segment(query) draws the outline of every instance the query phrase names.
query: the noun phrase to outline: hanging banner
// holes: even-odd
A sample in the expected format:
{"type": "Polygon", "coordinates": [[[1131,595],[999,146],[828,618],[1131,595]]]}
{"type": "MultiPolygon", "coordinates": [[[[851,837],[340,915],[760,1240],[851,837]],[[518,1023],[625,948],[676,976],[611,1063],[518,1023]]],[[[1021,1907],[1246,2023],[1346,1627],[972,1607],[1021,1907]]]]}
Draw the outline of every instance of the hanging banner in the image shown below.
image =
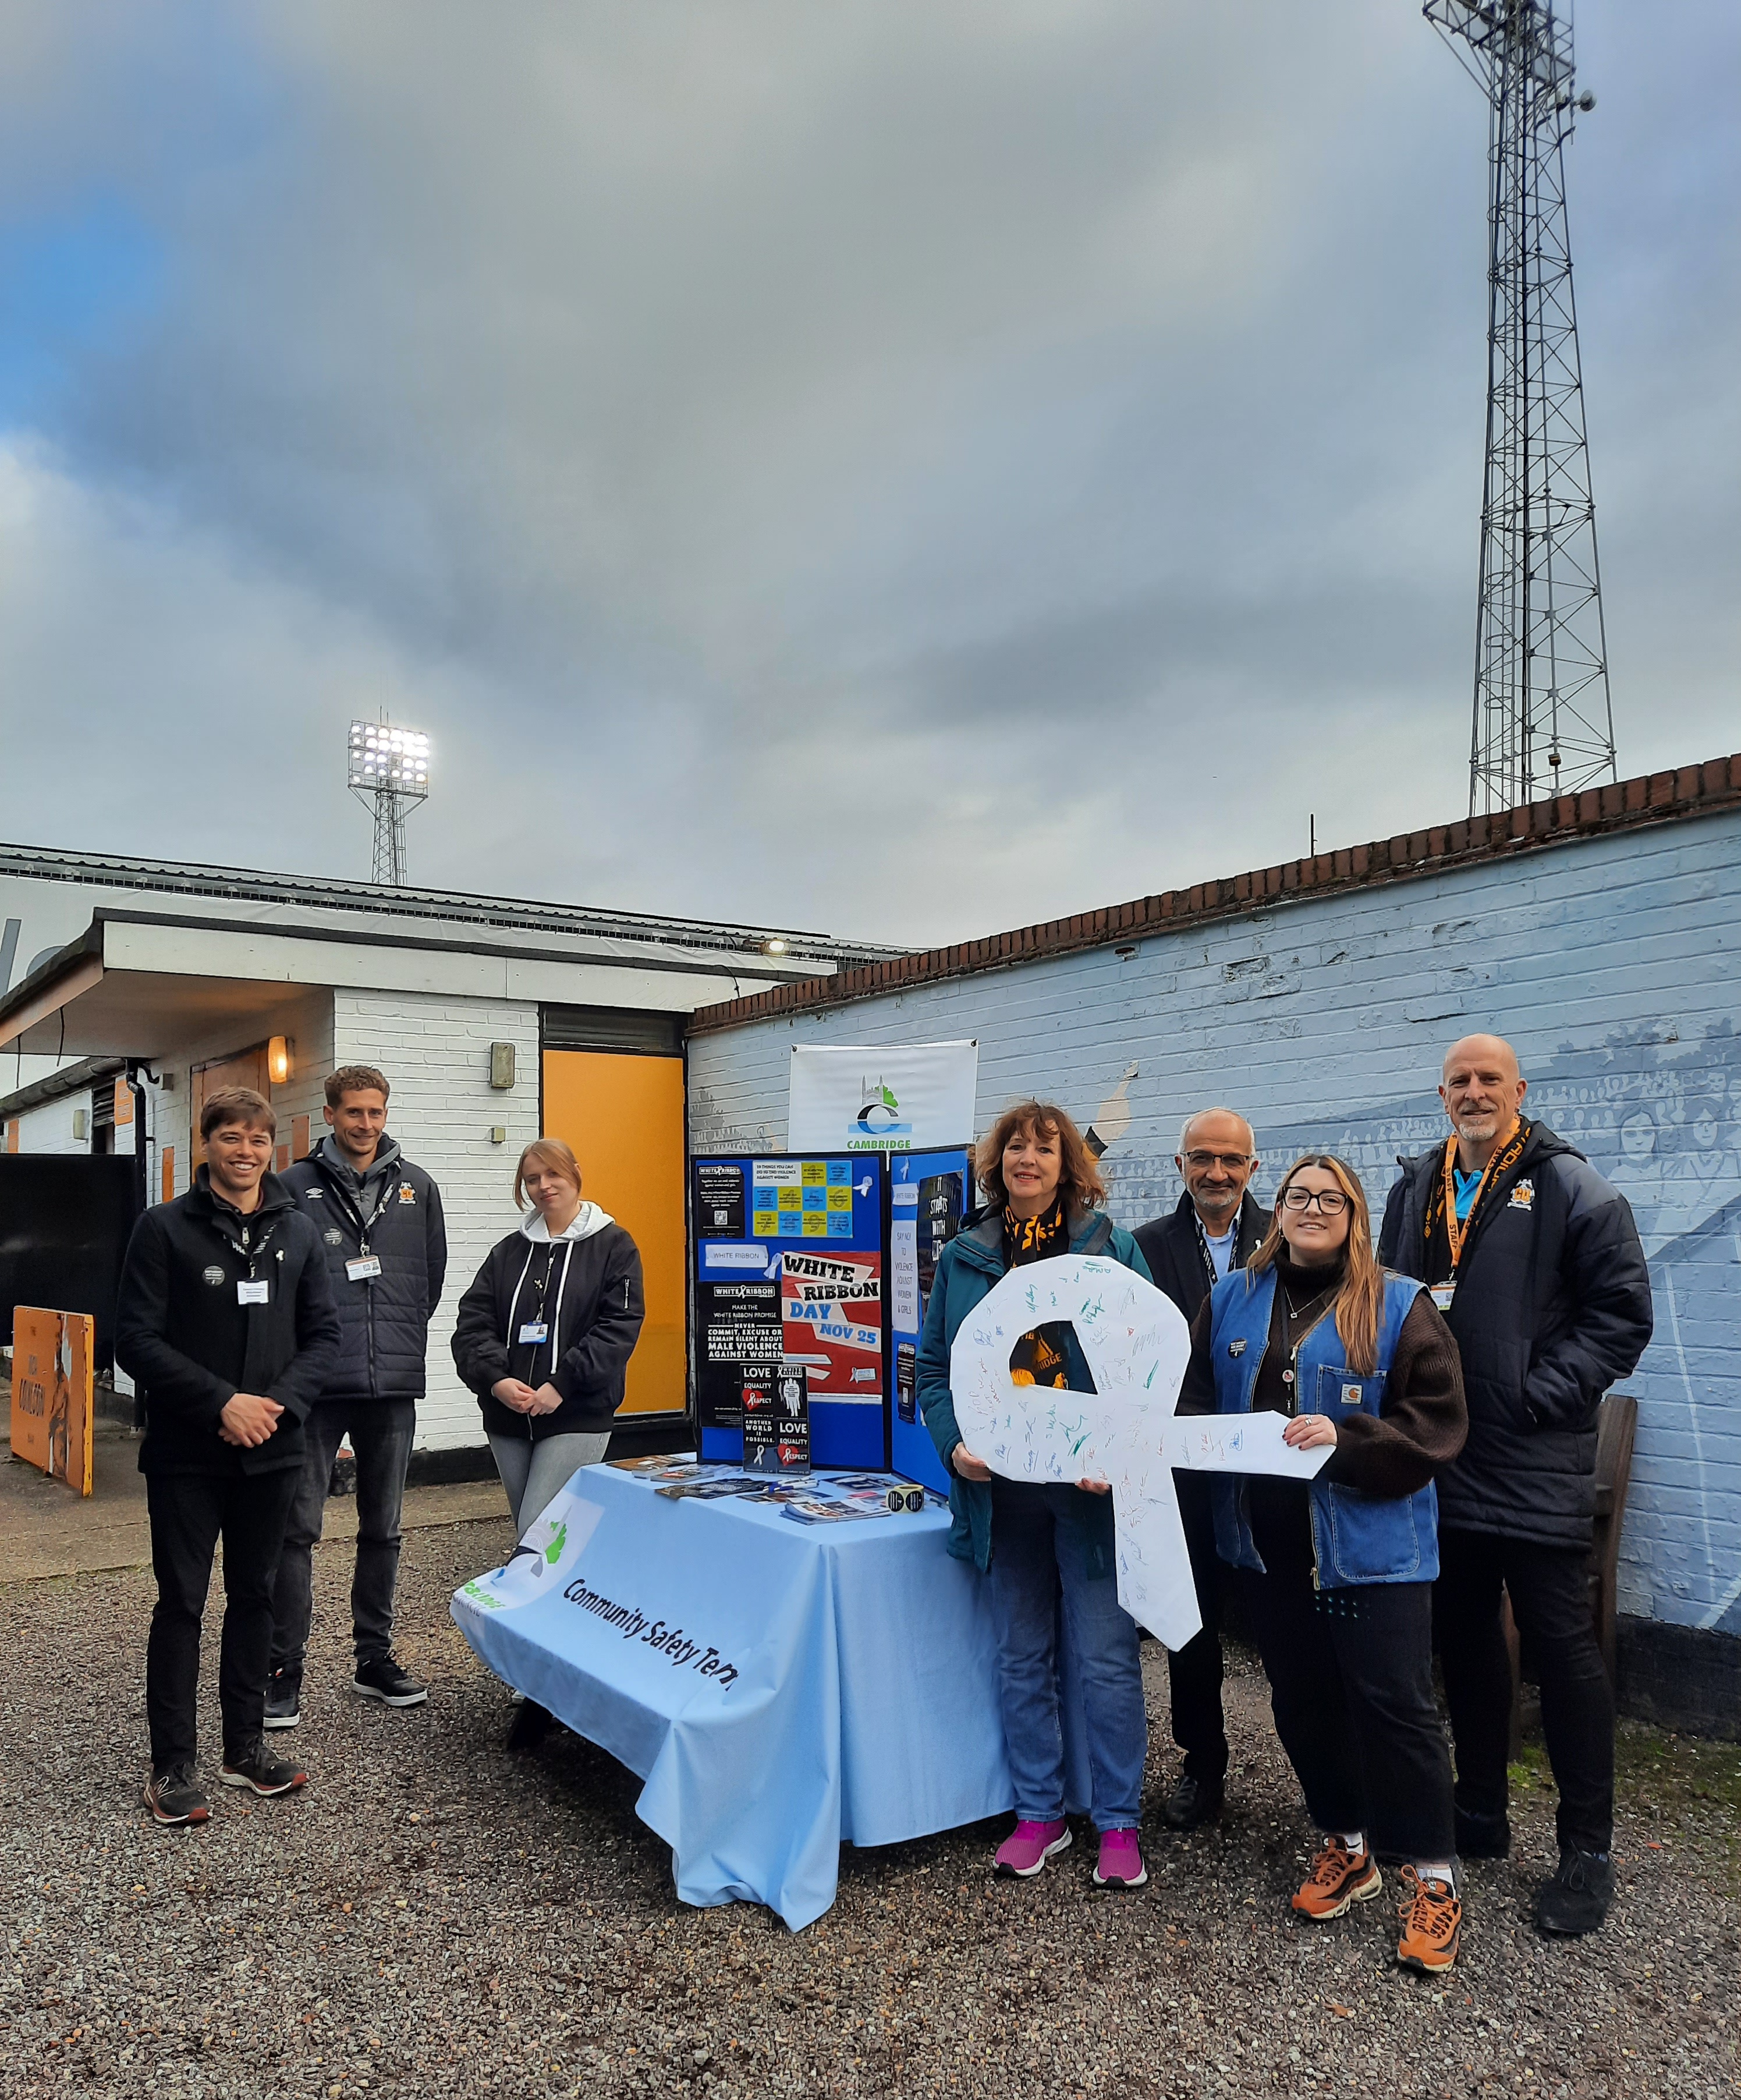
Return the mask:
{"type": "Polygon", "coordinates": [[[969,1143],[973,1136],[977,1070],[976,1039],[933,1044],[901,1046],[793,1046],[790,1079],[787,1149],[794,1153],[814,1150],[898,1153],[969,1143]]]}

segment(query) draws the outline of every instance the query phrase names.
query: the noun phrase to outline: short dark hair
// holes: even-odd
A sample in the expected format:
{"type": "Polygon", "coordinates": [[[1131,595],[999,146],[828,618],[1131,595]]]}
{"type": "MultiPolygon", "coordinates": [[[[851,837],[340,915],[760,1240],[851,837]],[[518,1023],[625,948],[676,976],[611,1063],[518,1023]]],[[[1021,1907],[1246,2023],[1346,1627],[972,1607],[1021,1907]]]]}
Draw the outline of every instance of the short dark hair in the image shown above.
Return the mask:
{"type": "Polygon", "coordinates": [[[377,1091],[385,1101],[390,1097],[390,1089],[386,1077],[377,1069],[364,1065],[350,1065],[337,1069],[328,1075],[324,1083],[324,1094],[327,1105],[337,1108],[345,1093],[355,1091],[377,1091]]]}
{"type": "Polygon", "coordinates": [[[245,1088],[231,1088],[218,1090],[205,1098],[200,1117],[200,1134],[202,1143],[209,1140],[214,1132],[222,1126],[240,1124],[250,1128],[263,1127],[275,1138],[277,1123],[275,1112],[270,1101],[255,1090],[245,1088]]]}

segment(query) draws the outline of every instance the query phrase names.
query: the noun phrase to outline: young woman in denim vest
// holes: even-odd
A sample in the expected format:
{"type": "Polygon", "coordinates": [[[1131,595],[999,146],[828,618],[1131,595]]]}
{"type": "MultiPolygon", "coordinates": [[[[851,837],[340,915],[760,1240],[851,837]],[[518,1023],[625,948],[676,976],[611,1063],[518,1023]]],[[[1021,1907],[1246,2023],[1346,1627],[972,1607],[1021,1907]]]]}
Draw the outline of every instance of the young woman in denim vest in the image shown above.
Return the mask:
{"type": "Polygon", "coordinates": [[[1329,1446],[1329,1459],[1310,1483],[1254,1475],[1217,1480],[1217,1551],[1235,1568],[1272,1689],[1274,1721],[1324,1839],[1292,1906],[1307,1919],[1331,1919],[1379,1892],[1381,1859],[1400,1866],[1404,1891],[1399,1961],[1426,1971],[1446,1970],[1457,1958],[1461,1916],[1454,1848],[1452,1771],[1431,1685],[1431,1586],[1438,1570],[1435,1473],[1461,1449],[1468,1426],[1456,1344],[1426,1290],[1378,1267],[1360,1182],[1341,1160],[1321,1154],[1298,1160],[1281,1180],[1272,1227],[1246,1267],[1218,1284],[1197,1319],[1180,1411],[1275,1410],[1289,1416],[1283,1440],[1300,1450],[1329,1446]]]}
{"type": "MultiPolygon", "coordinates": [[[[1007,1110],[976,1150],[976,1174],[987,1199],[984,1212],[943,1249],[932,1289],[918,1361],[918,1401],[952,1481],[950,1552],[986,1573],[998,1655],[1002,1714],[1018,1822],[994,1857],[1000,1877],[1030,1877],[1073,1842],[1066,1816],[1056,1634],[1060,1591],[1080,1691],[1099,1851],[1093,1880],[1101,1888],[1133,1889],[1147,1881],[1137,1832],[1148,1732],[1135,1624],[1117,1602],[1113,1511],[1105,1482],[1051,1484],[999,1479],[961,1440],[949,1384],[950,1348],[961,1324],[1010,1268],[1069,1252],[1104,1255],[1149,1277],[1135,1242],[1098,1211],[1106,1193],[1093,1158],[1069,1116],[1053,1105],[1029,1101],[1007,1110]]],[[[1051,1323],[1020,1337],[1011,1361],[1016,1381],[1092,1392],[1093,1382],[1068,1323],[1051,1323]]]]}

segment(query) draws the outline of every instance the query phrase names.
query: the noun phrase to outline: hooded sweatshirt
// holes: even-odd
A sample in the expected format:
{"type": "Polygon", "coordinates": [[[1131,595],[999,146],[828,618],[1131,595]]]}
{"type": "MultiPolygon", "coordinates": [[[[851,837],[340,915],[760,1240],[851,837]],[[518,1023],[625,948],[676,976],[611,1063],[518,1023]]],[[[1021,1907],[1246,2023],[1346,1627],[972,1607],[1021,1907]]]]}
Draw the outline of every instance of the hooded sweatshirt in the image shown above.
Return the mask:
{"type": "Polygon", "coordinates": [[[584,1201],[572,1222],[553,1239],[543,1215],[535,1211],[491,1250],[459,1305],[452,1348],[460,1377],[478,1397],[487,1434],[540,1441],[553,1435],[606,1432],[624,1394],[626,1368],[645,1317],[640,1255],[630,1235],[597,1205],[584,1201]],[[548,1383],[563,1396],[561,1406],[548,1414],[527,1415],[509,1408],[493,1396],[492,1386],[511,1377],[536,1389],[548,1383]]]}

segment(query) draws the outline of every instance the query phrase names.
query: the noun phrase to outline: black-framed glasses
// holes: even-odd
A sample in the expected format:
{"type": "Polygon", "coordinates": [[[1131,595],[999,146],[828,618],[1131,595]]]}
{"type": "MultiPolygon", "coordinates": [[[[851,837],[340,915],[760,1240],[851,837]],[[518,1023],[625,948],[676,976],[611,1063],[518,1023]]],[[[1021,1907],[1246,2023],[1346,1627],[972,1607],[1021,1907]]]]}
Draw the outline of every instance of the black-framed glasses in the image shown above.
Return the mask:
{"type": "Polygon", "coordinates": [[[1289,1186],[1284,1193],[1281,1200],[1283,1206],[1291,1211],[1302,1213],[1315,1204],[1325,1217],[1339,1215],[1347,1209],[1348,1198],[1337,1189],[1310,1190],[1296,1185],[1289,1186]]]}
{"type": "Polygon", "coordinates": [[[1183,1156],[1184,1165],[1196,1171],[1205,1171],[1212,1166],[1219,1165],[1227,1172],[1234,1173],[1249,1167],[1253,1155],[1197,1150],[1186,1152],[1183,1156]]]}

